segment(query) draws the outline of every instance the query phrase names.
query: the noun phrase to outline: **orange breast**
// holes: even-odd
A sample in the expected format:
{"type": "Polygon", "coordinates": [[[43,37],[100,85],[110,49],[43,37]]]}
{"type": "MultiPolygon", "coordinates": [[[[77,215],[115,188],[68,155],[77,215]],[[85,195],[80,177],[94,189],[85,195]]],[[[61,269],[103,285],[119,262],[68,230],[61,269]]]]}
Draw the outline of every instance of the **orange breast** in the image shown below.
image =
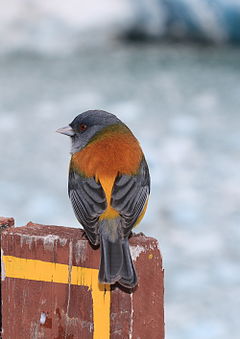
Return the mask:
{"type": "Polygon", "coordinates": [[[143,154],[139,144],[135,137],[130,133],[121,133],[112,133],[91,143],[79,152],[72,155],[71,166],[78,172],[87,177],[95,177],[95,179],[101,183],[107,198],[107,209],[100,218],[115,218],[119,213],[110,206],[111,195],[112,189],[115,179],[118,174],[127,174],[134,175],[138,171],[141,160],[142,160],[143,154]]]}

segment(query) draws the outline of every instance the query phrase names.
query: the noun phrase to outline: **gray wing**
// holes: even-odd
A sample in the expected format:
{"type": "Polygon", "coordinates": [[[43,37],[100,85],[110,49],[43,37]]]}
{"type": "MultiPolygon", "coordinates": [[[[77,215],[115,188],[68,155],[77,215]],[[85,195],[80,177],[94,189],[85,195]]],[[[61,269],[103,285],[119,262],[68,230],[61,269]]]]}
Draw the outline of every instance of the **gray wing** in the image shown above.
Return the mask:
{"type": "Polygon", "coordinates": [[[126,236],[130,235],[131,230],[135,224],[142,213],[150,193],[150,178],[148,166],[146,162],[145,158],[143,158],[137,175],[120,175],[116,178],[112,192],[111,206],[119,212],[124,221],[123,226],[123,235],[126,236]]]}
{"type": "Polygon", "coordinates": [[[91,243],[95,244],[99,244],[98,233],[98,220],[100,215],[106,210],[107,204],[105,194],[101,185],[96,182],[94,178],[88,178],[80,175],[71,169],[70,168],[69,174],[68,189],[68,193],[76,216],[78,220],[84,228],[91,243]]]}

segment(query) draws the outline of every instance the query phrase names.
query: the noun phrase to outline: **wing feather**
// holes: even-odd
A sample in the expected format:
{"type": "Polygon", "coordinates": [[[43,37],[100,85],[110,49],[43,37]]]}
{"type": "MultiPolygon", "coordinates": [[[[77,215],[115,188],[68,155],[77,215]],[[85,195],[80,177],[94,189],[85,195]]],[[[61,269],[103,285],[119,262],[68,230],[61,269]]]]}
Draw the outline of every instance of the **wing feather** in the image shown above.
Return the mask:
{"type": "Polygon", "coordinates": [[[150,192],[150,177],[148,167],[145,159],[143,158],[137,175],[118,175],[115,181],[112,192],[111,202],[111,206],[119,212],[124,221],[124,227],[123,232],[124,236],[128,236],[143,211],[144,207],[147,202],[150,192]]]}
{"type": "Polygon", "coordinates": [[[77,173],[72,169],[70,169],[69,174],[68,188],[68,192],[73,208],[75,214],[78,220],[84,228],[90,240],[93,244],[98,244],[99,240],[98,233],[98,223],[99,217],[105,210],[107,206],[106,197],[101,184],[96,182],[94,178],[87,178],[77,173]]]}

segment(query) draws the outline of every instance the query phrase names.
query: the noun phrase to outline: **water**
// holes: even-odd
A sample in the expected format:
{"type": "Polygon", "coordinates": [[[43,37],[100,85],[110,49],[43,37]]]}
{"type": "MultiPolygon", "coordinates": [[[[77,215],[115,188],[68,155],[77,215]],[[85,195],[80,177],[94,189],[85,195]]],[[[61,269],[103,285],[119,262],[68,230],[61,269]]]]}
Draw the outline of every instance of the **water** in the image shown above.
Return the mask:
{"type": "Polygon", "coordinates": [[[70,144],[67,138],[55,133],[56,129],[67,124],[79,113],[88,109],[101,108],[116,114],[129,125],[142,144],[150,168],[152,179],[152,191],[148,212],[138,230],[158,238],[164,260],[166,283],[166,323],[167,339],[237,339],[240,331],[238,317],[240,301],[239,247],[240,233],[239,225],[240,213],[240,173],[239,169],[240,149],[239,126],[240,89],[239,85],[240,67],[240,50],[231,47],[204,47],[197,45],[133,45],[112,41],[103,45],[80,48],[69,54],[45,54],[26,52],[14,52],[0,56],[0,152],[1,156],[0,197],[0,215],[15,217],[18,226],[26,224],[30,220],[40,223],[64,225],[78,227],[67,196],[67,178],[70,144]]]}

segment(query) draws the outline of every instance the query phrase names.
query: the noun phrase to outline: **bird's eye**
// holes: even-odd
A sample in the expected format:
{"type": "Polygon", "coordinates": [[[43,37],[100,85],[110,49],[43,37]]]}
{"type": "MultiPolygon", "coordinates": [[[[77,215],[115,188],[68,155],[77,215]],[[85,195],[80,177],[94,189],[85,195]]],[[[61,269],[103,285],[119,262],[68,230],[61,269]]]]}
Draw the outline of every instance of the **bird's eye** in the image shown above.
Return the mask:
{"type": "Polygon", "coordinates": [[[79,128],[81,132],[82,131],[85,131],[86,130],[88,126],[85,124],[80,124],[79,128]]]}

